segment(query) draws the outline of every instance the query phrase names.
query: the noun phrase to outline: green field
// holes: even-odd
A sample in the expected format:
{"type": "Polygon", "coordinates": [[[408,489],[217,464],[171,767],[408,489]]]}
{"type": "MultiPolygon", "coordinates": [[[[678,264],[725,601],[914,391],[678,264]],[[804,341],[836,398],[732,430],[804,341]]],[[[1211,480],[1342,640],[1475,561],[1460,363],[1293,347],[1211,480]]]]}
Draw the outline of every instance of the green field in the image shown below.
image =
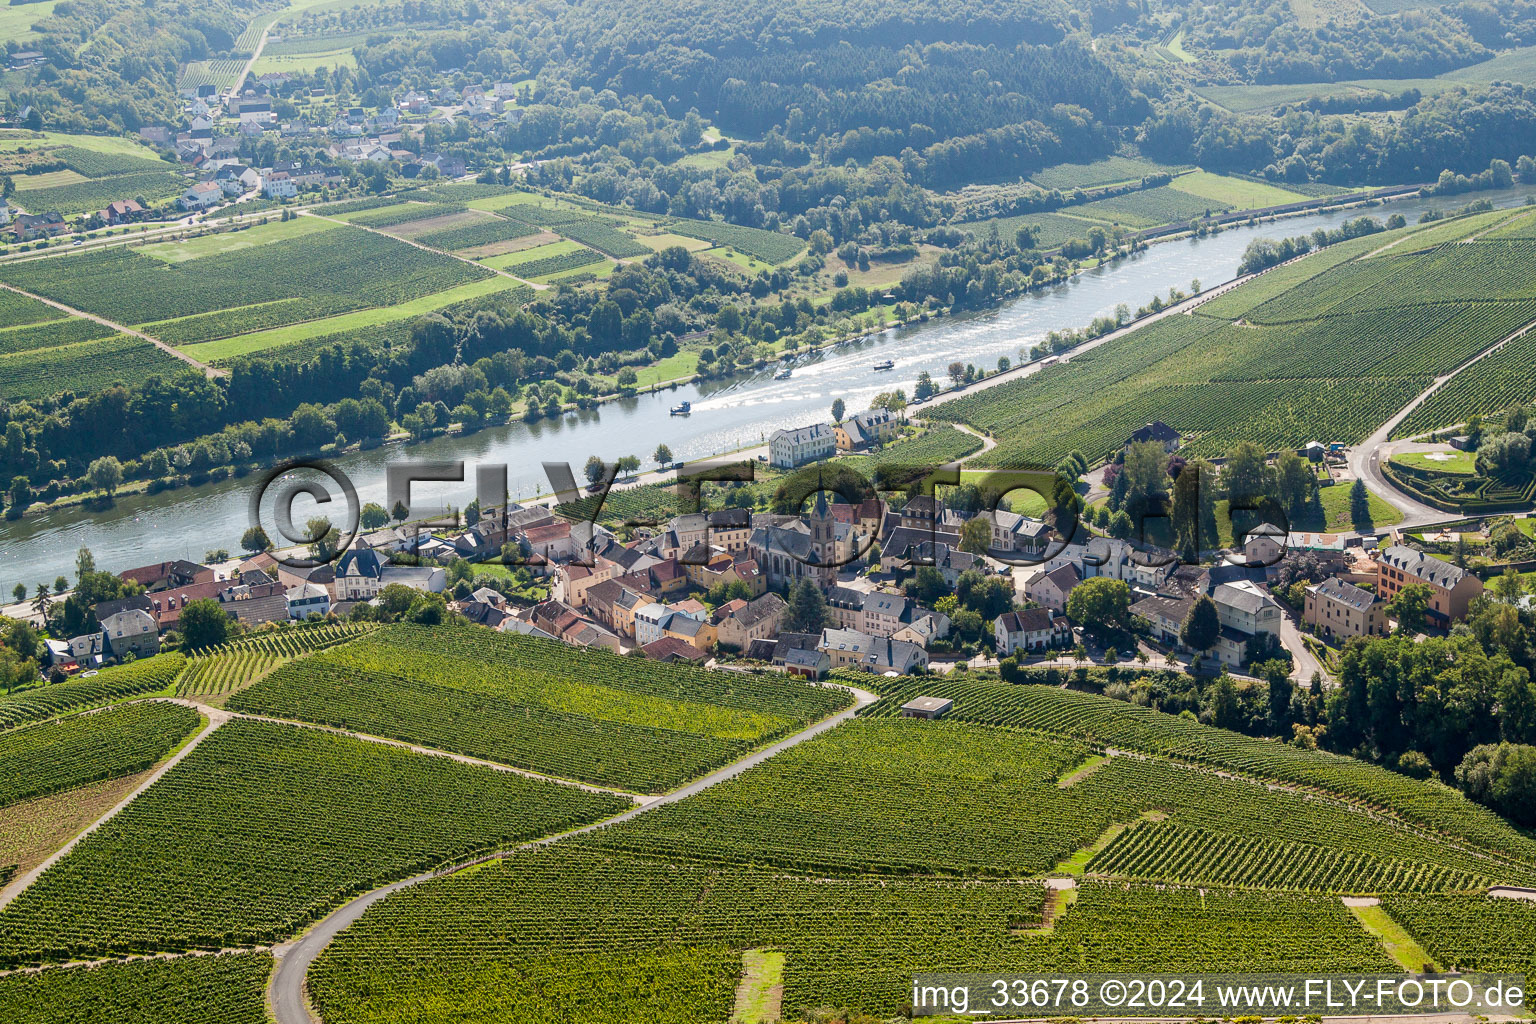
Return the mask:
{"type": "Polygon", "coordinates": [[[1360,259],[1394,239],[1389,233],[1353,240],[1342,262],[1329,249],[1228,293],[1192,315],[1163,318],[1055,367],[924,410],[928,419],[963,421],[998,438],[998,446],[974,460],[977,467],[1051,466],[1075,448],[1094,461],[1108,456],[1135,427],[1160,418],[1193,439],[1185,448],[1195,454],[1221,454],[1239,440],[1250,440],[1269,451],[1296,448],[1310,440],[1356,442],[1404,406],[1432,380],[1536,317],[1536,243],[1523,240],[1480,241],[1360,259]]]}
{"type": "Polygon", "coordinates": [[[844,693],[720,676],[688,668],[633,661],[592,649],[575,654],[565,645],[471,628],[427,630],[396,625],[343,647],[287,665],[229,702],[235,709],[334,725],[437,747],[551,775],[643,792],[665,791],[843,707],[849,701],[844,693]]]}
{"type": "Polygon", "coordinates": [[[1238,209],[1257,209],[1304,201],[1309,197],[1274,186],[1246,179],[1197,170],[1176,177],[1170,187],[1176,191],[1238,209]]]}
{"type": "Polygon", "coordinates": [[[1176,168],[1136,157],[1113,156],[1087,163],[1065,163],[1056,165],[1033,175],[1030,180],[1044,188],[1066,191],[1076,188],[1087,188],[1136,181],[1153,174],[1174,172],[1176,168]]]}
{"type": "Polygon", "coordinates": [[[356,68],[356,56],[348,48],[328,51],[293,55],[269,55],[265,52],[254,64],[252,74],[257,76],[274,73],[307,74],[323,69],[344,68],[356,68]]]}
{"type": "Polygon", "coordinates": [[[64,967],[0,978],[0,1018],[12,1024],[71,1024],[88,1021],[153,1021],[157,1024],[267,1024],[265,989],[274,962],[269,952],[172,959],[151,959],[84,967],[64,967]]]}
{"type": "Polygon", "coordinates": [[[447,861],[466,858],[607,816],[631,805],[628,800],[296,726],[235,720],[220,727],[148,791],[88,837],[0,913],[0,962],[68,959],[144,949],[213,948],[279,940],[354,894],[447,861]]]}
{"type": "Polygon", "coordinates": [[[0,698],[0,729],[6,729],[133,696],[168,690],[185,665],[185,658],[178,653],[169,653],[102,670],[92,677],[76,677],[63,682],[26,689],[0,698]]]}
{"type": "Polygon", "coordinates": [[[706,240],[723,247],[734,249],[772,265],[788,262],[805,250],[805,243],[791,235],[721,222],[678,219],[668,223],[669,230],[674,233],[706,240]]]}
{"type": "Polygon", "coordinates": [[[71,717],[59,723],[41,724],[0,734],[0,808],[30,798],[69,790],[93,782],[115,778],[146,769],[166,755],[199,725],[200,714],[189,708],[155,701],[71,717]]]}
{"type": "Polygon", "coordinates": [[[1476,471],[1476,458],[1474,453],[1457,451],[1426,453],[1419,452],[1394,454],[1390,460],[1393,464],[1410,466],[1424,471],[1462,475],[1473,475],[1476,471]],[[1431,454],[1437,458],[1429,458],[1431,454]]]}
{"type": "Polygon", "coordinates": [[[23,42],[35,38],[36,33],[32,31],[31,26],[48,18],[59,0],[38,0],[38,2],[0,7],[0,43],[12,41],[23,42]]]}
{"type": "Polygon", "coordinates": [[[267,224],[236,230],[202,235],[187,239],[153,243],[139,247],[137,251],[169,263],[179,263],[198,258],[236,251],[333,229],[338,226],[320,218],[298,217],[285,222],[275,218],[267,224]]]}

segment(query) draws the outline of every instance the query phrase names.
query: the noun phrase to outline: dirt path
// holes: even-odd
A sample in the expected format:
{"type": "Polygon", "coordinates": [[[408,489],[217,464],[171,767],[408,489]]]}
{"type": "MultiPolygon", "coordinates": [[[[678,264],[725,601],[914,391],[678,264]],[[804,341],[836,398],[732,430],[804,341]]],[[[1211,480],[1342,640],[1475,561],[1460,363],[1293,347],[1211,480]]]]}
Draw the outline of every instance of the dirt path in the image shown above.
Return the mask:
{"type": "Polygon", "coordinates": [[[449,252],[431,247],[416,241],[378,229],[337,219],[305,209],[298,211],[300,216],[307,216],[368,231],[415,247],[424,251],[448,257],[482,269],[489,270],[498,275],[518,282],[536,291],[549,290],[550,286],[529,281],[504,270],[488,266],[475,260],[449,252]]]}
{"type": "Polygon", "coordinates": [[[683,787],[609,819],[482,857],[466,864],[452,865],[405,879],[360,896],[329,914],[296,941],[274,948],[279,961],[268,988],[268,1004],[278,1024],[315,1024],[305,993],[305,981],[310,965],[341,931],[359,919],[370,906],[389,895],[428,880],[448,875],[470,866],[500,859],[519,850],[535,848],[619,823],[655,808],[680,801],[732,778],[778,754],[839,725],[878,698],[874,694],[854,689],[855,705],[812,726],[683,787]]]}
{"type": "Polygon", "coordinates": [[[239,74],[226,95],[230,98],[239,96],[246,79],[251,73],[255,64],[262,54],[268,41],[271,25],[269,24],[264,30],[251,56],[242,68],[239,74]]]}
{"type": "Polygon", "coordinates": [[[0,892],[0,910],[5,907],[55,863],[69,854],[80,841],[109,821],[191,753],[200,744],[230,718],[230,714],[211,708],[203,708],[202,713],[208,721],[197,734],[159,767],[150,773],[140,785],[75,837],[37,866],[15,879],[0,892]]]}
{"type": "Polygon", "coordinates": [[[145,333],[69,306],[1,281],[0,288],[28,297],[78,318],[92,321],[117,332],[133,336],[149,342],[166,353],[200,370],[209,378],[228,375],[228,371],[215,368],[196,359],[145,333]]]}

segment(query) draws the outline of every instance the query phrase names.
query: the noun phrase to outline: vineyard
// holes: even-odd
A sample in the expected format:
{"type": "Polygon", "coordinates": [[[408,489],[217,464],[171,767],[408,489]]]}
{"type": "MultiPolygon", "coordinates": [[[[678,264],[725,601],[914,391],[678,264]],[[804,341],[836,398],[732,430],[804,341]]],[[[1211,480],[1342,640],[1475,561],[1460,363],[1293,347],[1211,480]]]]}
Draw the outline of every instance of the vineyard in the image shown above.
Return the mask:
{"type": "Polygon", "coordinates": [[[598,522],[606,524],[639,523],[662,523],[683,512],[681,501],[669,485],[646,484],[640,486],[611,490],[606,497],[591,495],[555,507],[555,514],[576,522],[598,522]]]}
{"type": "Polygon", "coordinates": [[[536,229],[529,225],[503,218],[487,216],[478,221],[416,236],[413,240],[430,247],[448,250],[460,250],[490,245],[526,236],[535,233],[536,229]]]}
{"type": "Polygon", "coordinates": [[[283,663],[312,652],[328,649],[361,636],[373,628],[371,624],[321,624],[250,634],[225,644],[200,652],[192,657],[177,682],[177,693],[184,696],[212,696],[226,694],[249,685],[283,663]]]}
{"type": "Polygon", "coordinates": [[[36,324],[0,329],[0,354],[9,354],[63,346],[110,336],[115,333],[113,329],[90,320],[70,317],[62,320],[51,320],[36,324]]]}
{"type": "Polygon", "coordinates": [[[58,862],[0,913],[0,962],[11,964],[164,949],[205,948],[274,941],[290,935],[349,896],[427,869],[607,816],[630,806],[626,798],[595,793],[306,728],[236,719],[222,726],[152,787],[58,862]]]}
{"type": "Polygon", "coordinates": [[[778,232],[720,222],[680,219],[667,222],[667,228],[674,233],[711,242],[717,245],[731,248],[774,265],[786,262],[805,250],[805,244],[801,239],[778,232]]]}
{"type": "Polygon", "coordinates": [[[1157,881],[1227,886],[1317,890],[1340,893],[1468,891],[1488,886],[1492,879],[1441,867],[1350,852],[1333,847],[1227,835],[1162,822],[1142,824],[1125,831],[1088,863],[1089,872],[1157,881]]]}
{"type": "Polygon", "coordinates": [[[1050,932],[1041,931],[1044,890],[1031,882],[863,879],[811,880],[760,871],[598,856],[559,847],[515,856],[474,873],[431,881],[379,904],[320,956],[310,974],[310,991],[324,1019],[332,1024],[374,1024],[418,1013],[429,1019],[719,1021],[727,1018],[742,949],[769,947],[785,952],[783,1010],[786,1018],[808,1016],[819,1006],[848,1006],[888,1018],[910,999],[912,973],[928,971],[1085,971],[1394,970],[1392,962],[1335,897],[1151,888],[1090,882],[1050,932]]]}
{"type": "Polygon", "coordinates": [[[61,683],[37,687],[0,698],[0,729],[6,729],[128,697],[168,690],[185,665],[185,658],[177,653],[168,653],[103,670],[89,678],[74,678],[61,683]]]}
{"type": "Polygon", "coordinates": [[[1491,875],[1530,875],[1536,862],[1536,841],[1514,830],[1496,815],[1444,785],[1413,779],[1355,759],[1268,742],[1204,726],[1144,707],[1100,696],[1045,686],[1018,686],[950,679],[920,683],[896,680],[881,688],[882,700],[868,714],[893,716],[900,704],[920,694],[954,699],[952,716],[970,722],[1072,737],[1093,745],[1142,752],[1313,790],[1390,814],[1407,825],[1472,847],[1491,875]]]}
{"type": "Polygon", "coordinates": [[[141,196],[153,203],[180,194],[190,183],[185,176],[170,170],[155,170],[122,174],[21,192],[17,193],[16,200],[28,209],[40,212],[57,211],[66,217],[100,210],[113,200],[130,199],[141,196]]]}
{"type": "Polygon", "coordinates": [[[1169,186],[1160,187],[1099,200],[1072,208],[1072,212],[1098,220],[1124,225],[1133,228],[1146,228],[1204,217],[1225,212],[1230,209],[1229,205],[1186,193],[1169,186]]]}
{"type": "Polygon", "coordinates": [[[365,227],[384,228],[461,212],[466,208],[462,204],[437,202],[413,202],[400,203],[375,210],[369,210],[348,216],[348,222],[365,227]]]}
{"type": "MultiPolygon", "coordinates": [[[[377,234],[338,228],[170,264],[120,246],[67,257],[8,265],[0,273],[5,280],[76,308],[136,324],[291,299],[307,300],[293,305],[289,318],[306,319],[305,306],[315,302],[328,311],[397,304],[490,276],[490,271],[377,234]]],[[[257,310],[253,322],[265,326],[268,319],[257,310]]],[[[220,320],[218,332],[228,331],[231,325],[220,320]]]]}
{"type": "Polygon", "coordinates": [[[1438,428],[1465,423],[1475,414],[1485,415],[1536,401],[1536,374],[1532,374],[1531,367],[1536,364],[1536,329],[1511,341],[1501,349],[1463,370],[1412,411],[1394,431],[1393,437],[1412,437],[1438,428]]]}
{"type": "Polygon", "coordinates": [[[198,726],[201,716],[192,709],[161,702],[146,702],[71,717],[56,723],[44,723],[0,734],[0,808],[30,798],[65,791],[93,782],[116,778],[149,768],[166,755],[198,726]]]}
{"type": "Polygon", "coordinates": [[[502,208],[499,212],[504,216],[521,221],[531,226],[549,229],[609,256],[620,259],[642,257],[651,254],[652,250],[621,229],[620,222],[614,219],[529,204],[516,204],[502,208]]]}
{"type": "Polygon", "coordinates": [[[288,664],[229,701],[230,709],[315,722],[418,743],[556,776],[646,792],[665,791],[845,707],[851,699],[844,691],[628,659],[596,650],[576,650],[559,643],[473,628],[421,628],[393,625],[353,643],[288,664]]]}
{"type": "Polygon", "coordinates": [[[217,89],[222,91],[232,86],[245,61],[234,59],[199,61],[188,63],[182,70],[178,78],[177,85],[178,90],[196,89],[204,85],[212,85],[217,89]]]}
{"type": "Polygon", "coordinates": [[[605,262],[606,257],[588,248],[582,247],[571,251],[532,259],[514,263],[505,267],[509,272],[526,279],[531,279],[565,272],[605,262]]]}
{"type": "Polygon", "coordinates": [[[135,1022],[161,1024],[267,1024],[265,987],[273,966],[272,956],[265,952],[163,959],[139,960],[88,967],[55,968],[0,978],[0,1018],[11,1024],[85,1024],[89,1022],[135,1022]]]}
{"type": "MultiPolygon", "coordinates": [[[[1285,846],[1343,853],[1361,882],[1382,881],[1432,888],[1469,888],[1497,865],[1386,820],[1362,816],[1342,802],[1312,799],[1156,759],[1118,756],[1064,789],[1056,784],[1087,758],[1091,749],[1079,742],[946,721],[934,726],[878,718],[852,722],[695,796],[594,836],[591,846],[646,858],[764,866],[815,874],[953,875],[983,877],[1040,875],[1091,844],[1111,827],[1149,814],[1170,818],[1170,826],[1212,837],[1233,850],[1247,850],[1256,835],[1285,846]]],[[[1300,877],[1292,867],[1256,858],[1245,874],[1211,880],[1224,885],[1332,889],[1323,875],[1300,877]]],[[[1187,880],[1171,874],[1156,880],[1187,880]]]]}
{"type": "Polygon", "coordinates": [[[1527,900],[1481,896],[1431,897],[1399,895],[1383,898],[1382,907],[1411,934],[1440,965],[1447,970],[1536,973],[1536,903],[1527,900]]]}
{"type": "Polygon", "coordinates": [[[61,311],[30,297],[7,291],[0,291],[0,328],[9,328],[62,319],[67,315],[61,311]]]}
{"type": "Polygon", "coordinates": [[[1420,252],[1364,258],[1367,242],[1384,245],[1378,236],[1342,244],[1348,259],[1331,249],[1272,271],[1212,301],[1195,316],[1166,317],[1046,370],[923,411],[930,420],[961,420],[998,437],[998,446],[976,459],[976,465],[1019,469],[1053,465],[1075,448],[1095,461],[1111,456],[1135,427],[1161,418],[1191,439],[1184,447],[1192,455],[1218,455],[1245,439],[1265,450],[1284,450],[1318,438],[1348,443],[1362,439],[1441,375],[1536,317],[1536,243],[1517,241],[1450,243],[1420,252]],[[1240,322],[1217,316],[1242,315],[1240,322]]]}
{"type": "Polygon", "coordinates": [[[115,335],[107,339],[75,344],[55,349],[35,350],[0,356],[0,396],[8,400],[45,398],[66,390],[81,394],[102,390],[115,384],[136,384],[152,376],[171,378],[186,365],[148,341],[128,335],[115,335]]]}

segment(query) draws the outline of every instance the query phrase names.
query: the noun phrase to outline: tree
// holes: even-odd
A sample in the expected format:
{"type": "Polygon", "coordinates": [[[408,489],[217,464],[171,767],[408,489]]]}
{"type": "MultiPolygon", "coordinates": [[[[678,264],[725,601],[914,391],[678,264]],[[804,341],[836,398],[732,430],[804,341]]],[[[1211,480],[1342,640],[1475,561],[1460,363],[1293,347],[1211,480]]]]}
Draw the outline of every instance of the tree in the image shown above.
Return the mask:
{"type": "Polygon", "coordinates": [[[842,422],[846,406],[843,399],[841,397],[834,399],[831,408],[831,412],[832,420],[836,423],[842,422]]]}
{"type": "Polygon", "coordinates": [[[947,368],[947,373],[952,382],[955,386],[959,386],[965,379],[965,364],[960,361],[954,361],[949,364],[947,368]]]}
{"type": "Polygon", "coordinates": [[[53,604],[50,590],[47,583],[38,583],[34,589],[35,596],[32,605],[34,612],[41,618],[46,620],[53,604]]]}
{"type": "Polygon", "coordinates": [[[8,491],[8,503],[7,516],[13,519],[20,518],[33,501],[32,489],[29,479],[23,475],[14,476],[8,491]]]}
{"type": "Polygon", "coordinates": [[[1175,546],[1187,562],[1199,562],[1204,552],[1213,551],[1217,547],[1219,534],[1216,513],[1217,472],[1211,464],[1200,458],[1185,464],[1174,483],[1172,516],[1175,546]]]}
{"type": "Polygon", "coordinates": [[[1525,586],[1521,575],[1514,567],[1509,567],[1503,574],[1495,578],[1492,582],[1491,590],[1495,600],[1505,604],[1515,605],[1519,603],[1524,594],[1525,586]]]}
{"type": "Polygon", "coordinates": [[[1415,634],[1423,631],[1427,623],[1428,613],[1434,594],[1427,584],[1414,583],[1403,587],[1387,606],[1388,613],[1397,621],[1397,630],[1407,634],[1415,634]]]}
{"type": "Polygon", "coordinates": [[[826,619],[826,606],[824,596],[819,587],[809,580],[802,580],[791,587],[785,615],[786,631],[801,633],[819,633],[824,628],[826,619]]]}
{"type": "Polygon", "coordinates": [[[925,370],[919,373],[914,390],[914,400],[921,402],[931,397],[938,391],[929,372],[925,370]]]}
{"type": "Polygon", "coordinates": [[[24,602],[27,592],[27,588],[25,584],[17,583],[13,589],[12,593],[16,603],[24,602]]]}
{"type": "Polygon", "coordinates": [[[392,518],[397,522],[402,523],[409,517],[409,510],[403,500],[397,500],[391,512],[392,518]]]}
{"type": "Polygon", "coordinates": [[[76,559],[76,577],[77,581],[95,571],[96,567],[93,554],[88,547],[82,546],[77,550],[76,559]]]}
{"type": "Polygon", "coordinates": [[[621,456],[617,463],[617,467],[618,471],[627,477],[632,475],[638,470],[641,465],[641,461],[639,457],[634,455],[621,456]]]}
{"type": "Polygon", "coordinates": [[[22,619],[0,619],[4,626],[3,633],[0,637],[6,647],[13,651],[22,659],[36,659],[41,643],[37,630],[29,621],[22,619]]]}
{"type": "Polygon", "coordinates": [[[1475,746],[1455,770],[1455,778],[1461,789],[1471,798],[1492,808],[1517,823],[1528,827],[1536,824],[1536,746],[1508,743],[1475,746]]]}
{"type": "Polygon", "coordinates": [[[1238,693],[1235,682],[1229,674],[1224,671],[1217,680],[1213,689],[1212,706],[1213,722],[1217,727],[1236,730],[1243,722],[1241,698],[1238,693]]]}
{"type": "Polygon", "coordinates": [[[241,538],[240,544],[243,551],[257,553],[269,550],[274,546],[269,536],[261,525],[253,525],[245,530],[241,538]]]}
{"type": "Polygon", "coordinates": [[[360,514],[360,524],[364,529],[372,531],[380,529],[387,525],[390,519],[388,511],[380,504],[373,502],[368,502],[362,508],[360,514]]]}
{"type": "Polygon", "coordinates": [[[306,521],[305,537],[309,543],[310,557],[322,562],[329,561],[335,554],[340,535],[330,520],[324,517],[312,517],[306,521]]]}
{"type": "Polygon", "coordinates": [[[586,460],[583,471],[590,484],[596,485],[603,479],[606,471],[604,464],[600,456],[593,454],[586,460]]]}
{"type": "Polygon", "coordinates": [[[991,537],[990,520],[983,516],[976,516],[964,522],[961,529],[959,546],[962,551],[981,556],[986,555],[990,544],[991,537]]]}
{"type": "Polygon", "coordinates": [[[110,498],[123,480],[123,472],[121,462],[114,456],[104,456],[90,463],[86,475],[88,484],[94,489],[102,491],[110,498]]]}
{"type": "Polygon", "coordinates": [[[5,694],[10,694],[15,687],[28,683],[36,679],[38,675],[38,667],[35,661],[20,657],[13,651],[7,648],[0,648],[0,685],[3,685],[5,694]]]}
{"type": "Polygon", "coordinates": [[[669,466],[673,461],[673,453],[669,446],[664,443],[658,445],[653,454],[653,459],[660,465],[664,467],[669,466]]]}
{"type": "Polygon", "coordinates": [[[947,593],[949,589],[940,571],[935,566],[923,565],[918,567],[904,588],[908,596],[926,606],[931,606],[947,593]]]}
{"type": "Polygon", "coordinates": [[[1211,648],[1215,643],[1220,631],[1219,613],[1213,600],[1207,596],[1200,596],[1191,607],[1180,627],[1180,641],[1188,648],[1196,652],[1202,652],[1211,648]]]}
{"type": "Polygon", "coordinates": [[[178,624],[185,649],[196,651],[223,643],[228,637],[229,617],[221,604],[212,598],[204,598],[189,602],[182,608],[178,624]]]}
{"type": "Polygon", "coordinates": [[[1352,524],[1357,530],[1364,531],[1373,528],[1373,523],[1369,500],[1369,493],[1362,479],[1357,478],[1351,486],[1349,498],[1350,502],[1350,515],[1352,524]]]}
{"type": "Polygon", "coordinates": [[[1111,629],[1125,628],[1129,621],[1130,591],[1127,582],[1096,576],[1079,584],[1070,591],[1066,607],[1067,615],[1074,621],[1087,627],[1099,627],[1111,629]]]}

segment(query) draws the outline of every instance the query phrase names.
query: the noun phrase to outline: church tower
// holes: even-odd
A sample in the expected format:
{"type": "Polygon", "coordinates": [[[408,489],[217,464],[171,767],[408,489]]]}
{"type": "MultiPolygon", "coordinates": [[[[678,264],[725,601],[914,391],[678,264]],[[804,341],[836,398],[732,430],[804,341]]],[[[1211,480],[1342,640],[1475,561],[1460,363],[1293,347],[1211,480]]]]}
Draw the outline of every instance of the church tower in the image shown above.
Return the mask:
{"type": "Polygon", "coordinates": [[[836,579],[837,554],[836,547],[836,522],[831,512],[824,490],[819,487],[816,501],[808,520],[811,533],[811,550],[817,566],[817,572],[824,587],[830,587],[836,579]]]}

